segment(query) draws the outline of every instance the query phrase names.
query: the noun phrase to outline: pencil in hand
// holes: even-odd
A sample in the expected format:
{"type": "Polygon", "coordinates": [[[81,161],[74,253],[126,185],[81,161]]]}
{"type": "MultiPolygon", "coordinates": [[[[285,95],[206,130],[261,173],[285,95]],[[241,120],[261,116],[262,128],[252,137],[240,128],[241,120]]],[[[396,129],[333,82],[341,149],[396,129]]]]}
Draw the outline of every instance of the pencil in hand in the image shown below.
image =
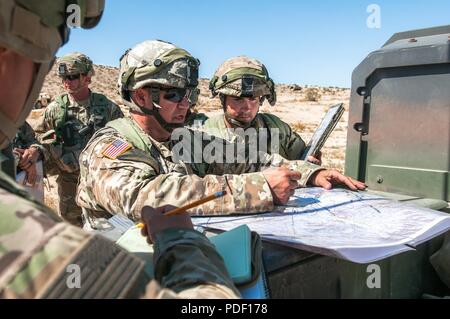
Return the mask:
{"type": "MultiPolygon", "coordinates": [[[[172,216],[177,214],[182,213],[189,209],[199,206],[205,203],[224,196],[228,193],[225,191],[220,191],[201,199],[195,201],[191,203],[178,208],[172,210],[164,214],[167,216],[172,216]]],[[[138,229],[139,228],[143,228],[144,226],[144,222],[143,224],[142,222],[137,224],[138,229]]]]}

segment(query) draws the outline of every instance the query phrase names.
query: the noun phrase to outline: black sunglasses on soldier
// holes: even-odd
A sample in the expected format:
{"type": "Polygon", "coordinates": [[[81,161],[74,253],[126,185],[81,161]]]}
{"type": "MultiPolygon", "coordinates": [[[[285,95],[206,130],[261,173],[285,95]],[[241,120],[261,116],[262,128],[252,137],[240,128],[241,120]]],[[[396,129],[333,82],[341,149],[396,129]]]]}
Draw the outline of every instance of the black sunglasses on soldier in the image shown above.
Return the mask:
{"type": "Polygon", "coordinates": [[[164,93],[163,98],[172,102],[178,103],[182,101],[187,95],[188,90],[183,88],[167,88],[161,89],[164,93]]]}
{"type": "Polygon", "coordinates": [[[71,81],[80,79],[81,74],[77,74],[73,75],[66,75],[62,77],[63,80],[67,80],[71,81]]]}

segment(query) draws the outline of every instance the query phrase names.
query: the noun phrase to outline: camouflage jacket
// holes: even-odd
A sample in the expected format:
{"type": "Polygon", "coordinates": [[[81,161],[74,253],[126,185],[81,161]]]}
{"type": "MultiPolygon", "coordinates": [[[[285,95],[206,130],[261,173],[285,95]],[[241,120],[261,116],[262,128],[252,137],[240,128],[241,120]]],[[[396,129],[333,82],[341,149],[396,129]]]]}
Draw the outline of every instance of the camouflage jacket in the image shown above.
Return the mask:
{"type": "MultiPolygon", "coordinates": [[[[321,167],[302,161],[287,161],[278,155],[266,155],[265,160],[259,163],[246,162],[237,164],[217,163],[190,163],[174,160],[173,151],[177,145],[170,142],[159,143],[146,134],[132,118],[123,118],[109,123],[106,128],[98,130],[80,156],[80,178],[77,193],[77,204],[82,207],[84,216],[93,228],[98,229],[105,218],[110,218],[113,214],[120,213],[135,221],[140,220],[140,212],[144,206],[159,207],[165,205],[181,206],[217,191],[227,191],[227,195],[217,200],[209,202],[189,211],[193,215],[219,215],[237,213],[252,213],[265,212],[274,208],[272,195],[269,186],[260,170],[270,166],[285,165],[302,173],[300,185],[305,186],[310,176],[321,167]],[[111,150],[116,152],[112,157],[111,150]]],[[[200,151],[206,148],[200,145],[200,151]]]]}
{"type": "Polygon", "coordinates": [[[33,145],[37,144],[37,141],[34,130],[32,128],[26,121],[19,129],[17,132],[15,137],[13,141],[13,148],[27,149],[28,148],[33,145]]]}
{"type": "MultiPolygon", "coordinates": [[[[12,148],[27,149],[31,147],[38,149],[41,155],[45,156],[46,152],[42,145],[38,144],[35,133],[32,127],[26,122],[18,130],[14,139],[12,143],[12,148]]],[[[15,167],[17,167],[19,159],[16,155],[14,155],[15,159],[15,167]]]]}
{"type": "MultiPolygon", "coordinates": [[[[255,118],[252,124],[249,128],[254,130],[255,141],[259,143],[259,139],[263,139],[264,143],[258,145],[264,147],[263,151],[270,153],[276,153],[289,160],[298,160],[306,147],[305,143],[299,135],[291,129],[289,125],[273,114],[265,113],[258,113],[255,118]],[[264,137],[261,133],[263,128],[267,133],[264,137]]],[[[238,135],[236,130],[227,128],[224,115],[220,114],[211,117],[205,121],[203,121],[202,130],[210,134],[232,142],[236,142],[238,135]]]]}
{"type": "Polygon", "coordinates": [[[86,146],[87,142],[98,129],[104,127],[107,122],[118,118],[123,117],[123,113],[117,105],[101,94],[91,92],[89,99],[83,102],[76,102],[67,94],[60,95],[51,103],[47,107],[40,121],[37,131],[40,135],[39,138],[46,150],[45,159],[50,158],[61,172],[72,173],[78,173],[79,169],[78,161],[81,150],[86,146]]]}
{"type": "Polygon", "coordinates": [[[0,171],[0,273],[0,298],[125,298],[142,297],[147,286],[145,297],[154,298],[237,298],[239,294],[226,271],[223,261],[209,241],[201,234],[192,230],[169,229],[157,234],[155,248],[155,278],[160,284],[154,281],[147,285],[149,280],[145,275],[143,261],[128,253],[102,236],[89,234],[77,227],[61,222],[57,216],[47,208],[36,202],[10,178],[0,171]]]}

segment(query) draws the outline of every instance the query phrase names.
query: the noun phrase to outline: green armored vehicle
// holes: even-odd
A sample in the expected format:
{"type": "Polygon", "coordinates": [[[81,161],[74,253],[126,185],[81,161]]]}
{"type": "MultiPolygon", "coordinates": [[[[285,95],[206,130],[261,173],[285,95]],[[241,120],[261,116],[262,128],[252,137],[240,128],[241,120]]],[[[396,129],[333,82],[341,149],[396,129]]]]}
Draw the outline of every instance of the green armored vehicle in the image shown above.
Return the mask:
{"type": "MultiPolygon", "coordinates": [[[[346,156],[345,173],[366,183],[371,191],[397,200],[409,202],[433,209],[449,212],[450,190],[450,26],[396,33],[381,49],[372,53],[353,71],[346,156]]],[[[367,266],[264,242],[264,258],[272,298],[417,298],[450,295],[449,288],[441,280],[430,262],[430,256],[440,249],[444,239],[443,235],[418,246],[416,250],[402,253],[375,263],[381,268],[381,286],[377,289],[369,288],[366,283],[368,275],[367,266]]]]}

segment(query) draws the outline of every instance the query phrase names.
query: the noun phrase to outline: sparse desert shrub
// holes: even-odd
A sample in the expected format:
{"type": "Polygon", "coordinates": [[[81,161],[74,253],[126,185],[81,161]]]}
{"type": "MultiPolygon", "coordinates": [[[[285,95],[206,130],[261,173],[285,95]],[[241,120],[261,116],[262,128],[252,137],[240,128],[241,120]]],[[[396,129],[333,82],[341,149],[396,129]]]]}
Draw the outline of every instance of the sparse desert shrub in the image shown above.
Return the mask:
{"type": "Polygon", "coordinates": [[[302,91],[303,89],[300,85],[294,84],[293,84],[289,86],[289,89],[292,91],[302,91]]]}
{"type": "Polygon", "coordinates": [[[304,131],[307,127],[304,123],[300,122],[296,122],[290,125],[292,129],[293,130],[297,132],[301,132],[304,131]]]}
{"type": "Polygon", "coordinates": [[[314,102],[318,102],[320,100],[321,96],[321,94],[318,88],[309,88],[305,90],[305,97],[306,101],[314,102]]]}

